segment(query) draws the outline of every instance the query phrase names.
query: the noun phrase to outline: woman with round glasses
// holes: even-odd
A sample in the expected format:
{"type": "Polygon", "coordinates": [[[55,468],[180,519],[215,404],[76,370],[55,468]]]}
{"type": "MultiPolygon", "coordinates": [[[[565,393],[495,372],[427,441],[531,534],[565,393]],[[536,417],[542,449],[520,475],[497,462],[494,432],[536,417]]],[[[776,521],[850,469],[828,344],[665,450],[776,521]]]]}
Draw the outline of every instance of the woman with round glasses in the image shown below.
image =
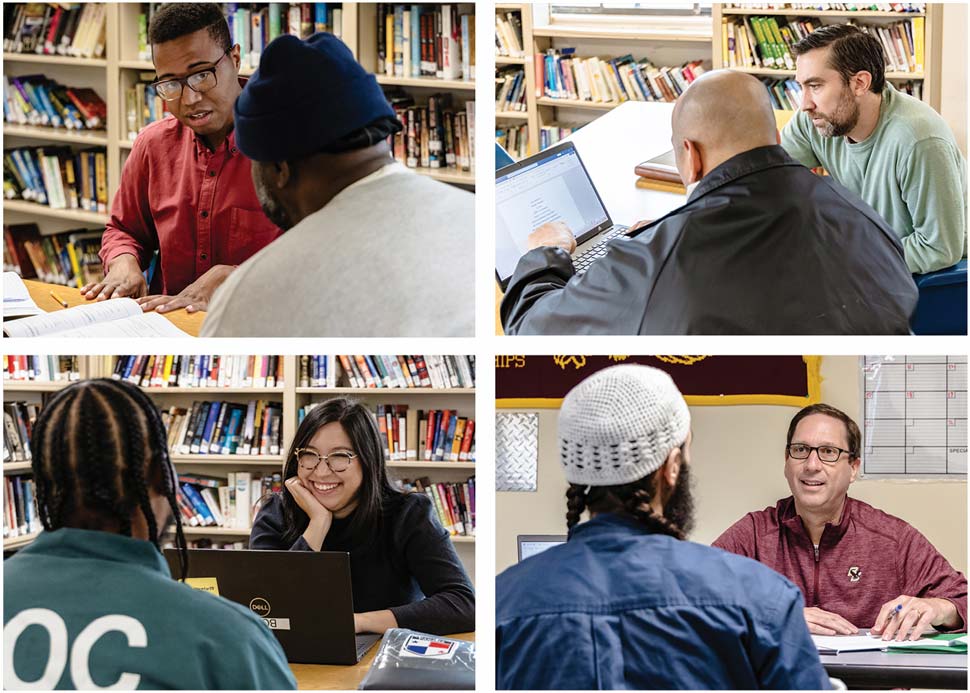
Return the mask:
{"type": "Polygon", "coordinates": [[[256,517],[250,539],[250,549],[350,552],[356,632],[382,632],[389,628],[402,627],[441,635],[474,630],[474,592],[448,535],[437,520],[429,499],[422,494],[406,494],[396,491],[388,481],[382,442],[375,418],[363,405],[348,399],[336,397],[313,408],[300,425],[287,454],[283,473],[284,490],[269,497],[256,517]]]}

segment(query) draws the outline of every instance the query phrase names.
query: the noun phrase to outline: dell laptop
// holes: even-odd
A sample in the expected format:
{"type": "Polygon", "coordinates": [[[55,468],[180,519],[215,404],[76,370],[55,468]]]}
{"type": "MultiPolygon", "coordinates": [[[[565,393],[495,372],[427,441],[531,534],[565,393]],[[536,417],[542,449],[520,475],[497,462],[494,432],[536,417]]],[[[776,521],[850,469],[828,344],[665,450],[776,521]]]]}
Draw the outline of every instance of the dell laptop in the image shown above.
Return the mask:
{"type": "MultiPolygon", "coordinates": [[[[342,552],[303,552],[246,550],[189,549],[189,578],[205,580],[204,586],[225,598],[245,606],[262,619],[278,639],[290,663],[354,665],[381,638],[380,634],[355,635],[354,615],[349,554],[342,552]]],[[[177,549],[165,549],[164,553],[174,577],[180,574],[177,549]]]]}
{"type": "Polygon", "coordinates": [[[530,157],[496,171],[496,276],[505,291],[519,260],[527,251],[527,239],[531,232],[546,222],[563,220],[576,237],[577,247],[573,254],[573,265],[578,275],[584,273],[592,263],[606,254],[608,242],[624,237],[629,227],[613,223],[572,142],[563,142],[530,157]]]}

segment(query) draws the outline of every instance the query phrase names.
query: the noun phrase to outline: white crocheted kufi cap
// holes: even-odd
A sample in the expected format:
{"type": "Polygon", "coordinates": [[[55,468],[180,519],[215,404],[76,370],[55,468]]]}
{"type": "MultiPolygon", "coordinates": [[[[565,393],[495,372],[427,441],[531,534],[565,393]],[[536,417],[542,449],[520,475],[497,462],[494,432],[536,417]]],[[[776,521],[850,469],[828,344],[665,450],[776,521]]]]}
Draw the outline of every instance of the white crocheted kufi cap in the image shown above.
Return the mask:
{"type": "Polygon", "coordinates": [[[562,403],[559,418],[560,457],[567,482],[592,486],[620,485],[639,480],[660,468],[672,450],[686,442],[690,426],[690,414],[682,395],[668,374],[658,369],[641,365],[619,365],[599,371],[581,382],[568,393],[562,403]]]}

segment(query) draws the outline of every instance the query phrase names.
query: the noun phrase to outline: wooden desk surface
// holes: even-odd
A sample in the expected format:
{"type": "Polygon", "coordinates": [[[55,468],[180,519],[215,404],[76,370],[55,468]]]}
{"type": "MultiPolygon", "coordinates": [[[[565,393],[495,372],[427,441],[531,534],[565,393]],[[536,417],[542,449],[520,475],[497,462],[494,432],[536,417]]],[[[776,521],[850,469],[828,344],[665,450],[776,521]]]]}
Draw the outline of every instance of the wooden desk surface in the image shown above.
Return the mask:
{"type": "MultiPolygon", "coordinates": [[[[289,665],[297,681],[299,690],[356,690],[366,674],[380,647],[381,642],[376,642],[358,664],[349,666],[330,665],[293,664],[289,665]]],[[[446,636],[456,639],[475,642],[475,632],[446,636]]]]}
{"type": "MultiPolygon", "coordinates": [[[[48,312],[52,312],[63,309],[62,305],[50,295],[51,291],[63,299],[72,307],[89,303],[83,296],[78,289],[55,284],[51,284],[29,279],[24,281],[30,295],[38,307],[48,312]]],[[[193,336],[198,336],[201,330],[202,324],[206,314],[202,311],[191,314],[187,313],[183,308],[163,315],[178,328],[193,336]]]]}

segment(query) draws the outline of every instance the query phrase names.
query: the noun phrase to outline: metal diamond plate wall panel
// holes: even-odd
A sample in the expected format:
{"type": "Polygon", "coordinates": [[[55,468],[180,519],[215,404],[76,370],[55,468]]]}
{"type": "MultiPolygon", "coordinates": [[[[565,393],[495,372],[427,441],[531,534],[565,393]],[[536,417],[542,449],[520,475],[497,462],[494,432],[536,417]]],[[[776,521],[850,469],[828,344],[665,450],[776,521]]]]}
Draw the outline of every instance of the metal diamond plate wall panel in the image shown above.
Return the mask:
{"type": "Polygon", "coordinates": [[[537,487],[538,439],[538,413],[496,413],[496,491],[516,491],[535,492],[537,487]]]}

